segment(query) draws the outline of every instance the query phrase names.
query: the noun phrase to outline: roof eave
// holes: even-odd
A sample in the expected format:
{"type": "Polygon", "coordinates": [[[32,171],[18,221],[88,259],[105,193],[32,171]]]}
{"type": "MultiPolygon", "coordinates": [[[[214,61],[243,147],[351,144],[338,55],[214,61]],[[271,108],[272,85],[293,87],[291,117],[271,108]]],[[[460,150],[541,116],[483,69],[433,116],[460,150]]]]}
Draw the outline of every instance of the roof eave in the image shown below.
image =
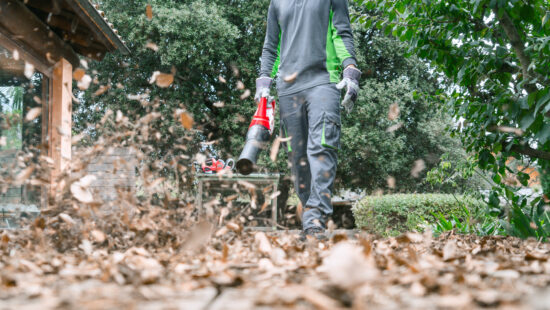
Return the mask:
{"type": "Polygon", "coordinates": [[[118,49],[122,54],[126,55],[130,54],[130,51],[123,41],[121,37],[117,35],[109,24],[88,0],[67,0],[66,2],[82,20],[86,22],[89,28],[102,34],[102,41],[110,52],[118,49]]]}

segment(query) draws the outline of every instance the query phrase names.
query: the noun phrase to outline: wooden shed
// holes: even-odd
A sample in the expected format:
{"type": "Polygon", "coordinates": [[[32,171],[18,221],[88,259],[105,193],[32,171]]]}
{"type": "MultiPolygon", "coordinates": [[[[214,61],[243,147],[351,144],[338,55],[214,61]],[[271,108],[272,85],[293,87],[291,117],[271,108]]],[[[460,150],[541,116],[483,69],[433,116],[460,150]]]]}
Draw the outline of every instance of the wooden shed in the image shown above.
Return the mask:
{"type": "Polygon", "coordinates": [[[34,155],[44,155],[52,159],[53,165],[48,177],[51,186],[40,186],[33,188],[1,184],[2,176],[0,168],[0,206],[15,205],[33,205],[38,207],[44,203],[44,196],[55,194],[56,184],[56,177],[64,173],[71,159],[71,126],[73,71],[81,65],[81,59],[91,58],[97,60],[102,60],[106,53],[118,50],[127,55],[129,51],[122,39],[102,11],[87,0],[0,0],[0,167],[7,168],[16,156],[21,156],[22,150],[33,150],[34,155]]]}

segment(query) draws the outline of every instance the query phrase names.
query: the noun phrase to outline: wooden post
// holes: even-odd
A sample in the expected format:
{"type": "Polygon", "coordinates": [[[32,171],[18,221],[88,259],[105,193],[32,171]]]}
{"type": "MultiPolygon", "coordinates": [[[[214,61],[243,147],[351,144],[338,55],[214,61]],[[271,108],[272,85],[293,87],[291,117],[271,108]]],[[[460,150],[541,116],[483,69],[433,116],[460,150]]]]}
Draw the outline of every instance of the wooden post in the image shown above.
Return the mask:
{"type": "Polygon", "coordinates": [[[71,157],[71,147],[72,105],[72,66],[66,59],[62,58],[54,67],[52,78],[52,91],[51,98],[50,121],[48,128],[50,140],[49,153],[54,162],[54,168],[50,179],[51,185],[50,194],[55,196],[58,191],[58,186],[57,182],[61,175],[69,172],[71,157]]]}

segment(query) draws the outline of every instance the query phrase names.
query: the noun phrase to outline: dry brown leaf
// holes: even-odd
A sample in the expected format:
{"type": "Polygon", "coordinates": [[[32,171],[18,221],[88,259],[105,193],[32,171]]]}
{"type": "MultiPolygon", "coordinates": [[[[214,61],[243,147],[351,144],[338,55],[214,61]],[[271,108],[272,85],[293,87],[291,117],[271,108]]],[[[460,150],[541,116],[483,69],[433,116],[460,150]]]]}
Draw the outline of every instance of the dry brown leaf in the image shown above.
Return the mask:
{"type": "Polygon", "coordinates": [[[270,159],[274,162],[276,161],[278,152],[280,147],[281,141],[280,137],[277,137],[274,141],[271,148],[270,155],[270,159]]]}
{"type": "Polygon", "coordinates": [[[251,91],[248,89],[246,89],[240,97],[241,100],[245,100],[247,98],[251,95],[251,91]]]}
{"type": "Polygon", "coordinates": [[[240,233],[242,231],[243,227],[242,227],[238,224],[234,222],[228,222],[226,225],[227,228],[235,232],[240,233]]]}
{"type": "Polygon", "coordinates": [[[395,188],[396,184],[396,179],[392,176],[388,176],[387,180],[387,184],[388,188],[393,189],[395,188]]]}
{"type": "Polygon", "coordinates": [[[457,245],[455,240],[448,240],[443,249],[443,259],[444,261],[448,261],[456,258],[458,254],[458,250],[457,245]]]}
{"type": "Polygon", "coordinates": [[[103,94],[108,91],[111,87],[110,85],[103,85],[99,87],[98,90],[95,91],[93,95],[95,98],[95,96],[99,96],[103,94]]]}
{"type": "Polygon", "coordinates": [[[390,105],[388,113],[388,118],[391,122],[392,121],[398,118],[400,113],[400,109],[398,104],[396,103],[394,103],[390,105]]]}
{"type": "Polygon", "coordinates": [[[73,78],[74,80],[79,81],[83,78],[86,73],[87,72],[83,69],[79,67],[80,68],[76,68],[73,72],[73,78]]]}
{"type": "Polygon", "coordinates": [[[92,237],[95,241],[99,243],[103,243],[106,239],[106,235],[101,231],[96,229],[97,230],[92,230],[91,233],[92,237]]]}
{"type": "Polygon", "coordinates": [[[21,171],[16,175],[15,180],[16,184],[24,184],[22,183],[29,179],[33,172],[34,172],[35,168],[34,166],[31,166],[27,167],[21,171]]]}
{"type": "Polygon", "coordinates": [[[154,51],[157,52],[159,48],[158,45],[152,42],[147,42],[145,47],[154,51]]]}
{"type": "Polygon", "coordinates": [[[403,126],[403,123],[399,122],[401,123],[396,124],[391,126],[386,129],[386,132],[393,132],[397,130],[403,126]]]}
{"type": "Polygon", "coordinates": [[[42,108],[40,107],[36,107],[31,109],[26,113],[25,120],[28,122],[33,120],[40,116],[42,112],[42,108]]]}
{"type": "Polygon", "coordinates": [[[237,80],[236,88],[239,90],[244,90],[245,88],[245,86],[243,82],[239,80],[238,82],[237,80]]]}
{"type": "Polygon", "coordinates": [[[423,170],[425,170],[426,166],[424,160],[420,159],[416,160],[413,167],[411,170],[411,176],[415,177],[413,178],[418,178],[423,170]]]}
{"type": "Polygon", "coordinates": [[[148,20],[152,20],[153,16],[153,12],[151,4],[147,4],[146,7],[146,16],[148,20]]]}
{"type": "Polygon", "coordinates": [[[156,83],[157,86],[162,88],[166,88],[170,86],[173,83],[174,79],[174,74],[162,73],[159,71],[155,71],[151,77],[149,83],[151,84],[156,83]]]}
{"type": "Polygon", "coordinates": [[[185,112],[184,112],[180,114],[180,121],[183,127],[188,130],[192,129],[194,122],[194,121],[191,115],[185,112]]]}
{"type": "Polygon", "coordinates": [[[28,62],[25,62],[24,73],[25,77],[30,80],[34,74],[34,65],[28,62]]]}
{"type": "Polygon", "coordinates": [[[92,175],[88,175],[75,182],[73,182],[70,187],[70,190],[74,198],[83,203],[90,203],[94,201],[94,197],[88,188],[96,179],[96,177],[92,175]]]}
{"type": "Polygon", "coordinates": [[[76,223],[74,219],[72,217],[65,213],[60,213],[58,217],[66,223],[70,225],[75,225],[76,223]]]}
{"type": "Polygon", "coordinates": [[[378,272],[371,257],[364,257],[362,248],[348,241],[343,241],[336,244],[330,251],[329,255],[323,260],[323,264],[320,268],[320,271],[327,274],[330,280],[333,284],[345,289],[353,289],[378,276],[378,272]]]}
{"type": "Polygon", "coordinates": [[[524,133],[523,129],[511,127],[505,126],[498,126],[496,129],[501,132],[514,134],[518,136],[522,136],[524,133]]]}
{"type": "Polygon", "coordinates": [[[289,75],[287,75],[282,79],[287,83],[294,83],[298,75],[298,72],[295,72],[289,75]]]}
{"type": "Polygon", "coordinates": [[[259,251],[263,254],[268,255],[271,253],[272,249],[271,244],[268,239],[264,232],[258,232],[257,234],[256,232],[254,239],[255,239],[255,243],[259,251]]]}
{"type": "Polygon", "coordinates": [[[77,87],[81,90],[87,90],[89,87],[92,80],[91,76],[90,76],[86,74],[77,82],[77,87]]]}

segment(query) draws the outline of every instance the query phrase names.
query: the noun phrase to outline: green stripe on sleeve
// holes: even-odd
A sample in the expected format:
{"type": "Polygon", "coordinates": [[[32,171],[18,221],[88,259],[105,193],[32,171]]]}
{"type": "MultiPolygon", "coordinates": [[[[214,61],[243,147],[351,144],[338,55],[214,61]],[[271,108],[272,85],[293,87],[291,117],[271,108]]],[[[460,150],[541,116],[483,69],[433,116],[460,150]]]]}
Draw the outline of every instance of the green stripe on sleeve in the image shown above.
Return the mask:
{"type": "Polygon", "coordinates": [[[272,70],[271,77],[273,80],[277,74],[279,69],[280,63],[280,55],[281,45],[282,31],[280,31],[279,34],[279,40],[277,50],[277,57],[275,61],[272,70]]]}
{"type": "Polygon", "coordinates": [[[332,28],[332,39],[334,43],[336,54],[340,62],[340,65],[346,59],[350,57],[351,57],[351,55],[348,51],[340,35],[338,35],[338,32],[336,28],[332,22],[333,17],[333,13],[331,10],[330,17],[330,24],[332,28]]]}
{"type": "Polygon", "coordinates": [[[332,83],[338,83],[340,78],[341,67],[343,60],[350,56],[341,59],[342,51],[338,51],[339,48],[343,48],[345,52],[349,55],[346,49],[340,36],[338,36],[337,31],[333,24],[333,10],[330,11],[329,22],[327,31],[326,46],[326,67],[329,74],[331,84],[332,83]],[[341,46],[337,47],[339,43],[341,46]]]}

